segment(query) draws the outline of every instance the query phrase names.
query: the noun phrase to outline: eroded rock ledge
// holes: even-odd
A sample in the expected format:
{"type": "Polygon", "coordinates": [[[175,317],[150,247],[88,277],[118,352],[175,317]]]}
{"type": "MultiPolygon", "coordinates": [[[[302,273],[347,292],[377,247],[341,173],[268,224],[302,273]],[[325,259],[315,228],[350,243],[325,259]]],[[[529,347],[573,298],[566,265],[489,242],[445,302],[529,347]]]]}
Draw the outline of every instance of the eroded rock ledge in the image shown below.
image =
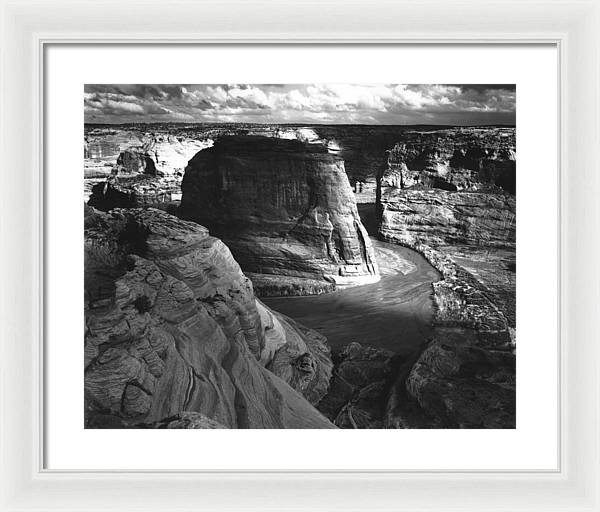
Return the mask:
{"type": "Polygon", "coordinates": [[[379,280],[379,275],[369,237],[361,222],[342,159],[328,152],[325,146],[292,140],[247,136],[243,137],[223,137],[211,148],[200,152],[189,162],[182,185],[181,216],[207,226],[226,243],[245,272],[249,272],[258,292],[265,295],[331,292],[333,285],[362,284],[379,280]],[[306,286],[297,280],[308,280],[306,286]]]}
{"type": "Polygon", "coordinates": [[[323,337],[270,310],[255,299],[251,283],[242,272],[225,245],[202,226],[180,220],[159,210],[149,209],[112,210],[108,215],[87,208],[85,238],[85,381],[86,425],[90,427],[158,425],[175,421],[178,428],[328,428],[333,425],[310,404],[319,402],[327,389],[332,367],[328,348],[323,337]],[[188,413],[198,413],[194,420],[188,413]]]}

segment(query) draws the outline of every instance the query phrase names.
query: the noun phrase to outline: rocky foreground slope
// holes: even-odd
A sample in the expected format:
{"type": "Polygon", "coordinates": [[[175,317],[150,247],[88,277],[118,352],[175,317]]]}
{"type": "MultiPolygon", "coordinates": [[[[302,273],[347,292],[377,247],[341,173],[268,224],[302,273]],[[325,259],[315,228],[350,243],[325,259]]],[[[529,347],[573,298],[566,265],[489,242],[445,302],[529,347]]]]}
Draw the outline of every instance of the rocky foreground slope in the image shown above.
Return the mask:
{"type": "Polygon", "coordinates": [[[332,363],[323,337],[274,312],[255,299],[250,281],[243,274],[227,248],[219,239],[210,236],[206,228],[153,209],[117,209],[106,214],[87,208],[86,213],[85,246],[85,387],[86,427],[224,428],[329,428],[334,426],[310,404],[318,402],[327,391],[332,363]]]}
{"type": "Polygon", "coordinates": [[[212,148],[200,152],[189,162],[182,185],[181,216],[207,226],[225,242],[262,295],[296,295],[331,291],[335,285],[362,284],[379,280],[379,275],[369,237],[361,222],[342,159],[328,152],[325,146],[292,140],[248,136],[244,137],[221,137],[212,148]]]}

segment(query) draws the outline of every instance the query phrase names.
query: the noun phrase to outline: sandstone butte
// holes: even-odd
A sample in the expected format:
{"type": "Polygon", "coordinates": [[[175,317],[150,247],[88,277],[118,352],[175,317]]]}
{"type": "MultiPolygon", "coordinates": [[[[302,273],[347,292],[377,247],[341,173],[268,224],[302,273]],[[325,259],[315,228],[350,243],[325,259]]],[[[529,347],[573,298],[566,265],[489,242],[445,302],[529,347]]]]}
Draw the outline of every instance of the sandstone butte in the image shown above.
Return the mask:
{"type": "Polygon", "coordinates": [[[379,274],[370,240],[358,214],[356,203],[340,157],[328,152],[326,146],[298,141],[254,136],[221,137],[213,147],[199,152],[186,167],[182,188],[181,216],[206,226],[225,242],[242,268],[253,281],[258,292],[263,295],[297,295],[330,291],[339,285],[365,284],[379,280],[379,274]]]}
{"type": "Polygon", "coordinates": [[[85,419],[87,427],[258,428],[333,428],[332,424],[312,406],[326,393],[332,368],[329,350],[323,337],[270,310],[255,298],[251,282],[242,272],[226,246],[203,226],[182,220],[156,209],[116,209],[107,214],[86,207],[85,234],[85,419]]]}

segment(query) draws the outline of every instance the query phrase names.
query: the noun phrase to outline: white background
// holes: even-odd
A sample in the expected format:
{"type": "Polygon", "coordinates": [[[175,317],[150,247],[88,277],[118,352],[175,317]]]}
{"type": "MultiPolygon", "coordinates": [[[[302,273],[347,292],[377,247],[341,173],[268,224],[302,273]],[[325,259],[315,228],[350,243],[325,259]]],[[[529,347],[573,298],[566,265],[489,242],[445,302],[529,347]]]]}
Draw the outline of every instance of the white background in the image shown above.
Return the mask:
{"type": "Polygon", "coordinates": [[[555,48],[540,46],[465,47],[461,46],[347,47],[189,47],[55,47],[48,50],[46,73],[46,277],[46,467],[53,469],[148,469],[370,470],[556,470],[558,463],[557,246],[557,54],[555,48]],[[517,384],[517,430],[342,430],[338,431],[258,430],[83,430],[83,182],[83,83],[305,83],[309,82],[352,83],[517,83],[517,384]]]}

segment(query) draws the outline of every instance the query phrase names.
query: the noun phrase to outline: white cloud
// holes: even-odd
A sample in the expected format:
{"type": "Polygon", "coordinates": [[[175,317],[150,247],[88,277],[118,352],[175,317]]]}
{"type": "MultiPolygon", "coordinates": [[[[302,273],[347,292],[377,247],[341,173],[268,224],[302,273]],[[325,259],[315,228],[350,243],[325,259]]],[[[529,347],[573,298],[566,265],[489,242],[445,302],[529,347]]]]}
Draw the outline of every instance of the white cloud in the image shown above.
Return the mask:
{"type": "Polygon", "coordinates": [[[515,105],[515,93],[512,87],[476,85],[472,86],[442,85],[327,84],[277,85],[231,84],[227,85],[187,85],[183,86],[139,85],[102,85],[86,86],[84,101],[86,114],[98,121],[105,117],[110,122],[126,121],[129,116],[155,121],[181,120],[219,122],[257,122],[400,123],[434,122],[438,119],[460,119],[461,112],[469,120],[477,113],[489,115],[506,114],[502,119],[514,119],[515,105]]]}

